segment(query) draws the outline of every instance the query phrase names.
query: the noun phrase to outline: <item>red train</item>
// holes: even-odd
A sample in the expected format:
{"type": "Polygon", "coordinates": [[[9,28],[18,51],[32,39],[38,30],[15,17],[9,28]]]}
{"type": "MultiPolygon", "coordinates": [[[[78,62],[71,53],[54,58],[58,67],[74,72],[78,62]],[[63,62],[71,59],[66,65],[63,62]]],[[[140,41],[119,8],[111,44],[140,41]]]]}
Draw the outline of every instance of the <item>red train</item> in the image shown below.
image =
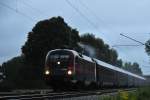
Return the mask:
{"type": "Polygon", "coordinates": [[[49,51],[46,57],[45,66],[45,70],[44,74],[46,83],[54,87],[58,87],[60,85],[64,86],[64,83],[71,84],[75,84],[79,85],[79,83],[83,85],[88,86],[92,84],[99,87],[124,87],[139,86],[143,85],[146,79],[143,77],[132,73],[122,69],[106,63],[97,59],[88,57],[84,55],[82,55],[77,52],[73,50],[65,49],[57,49],[49,51]]]}

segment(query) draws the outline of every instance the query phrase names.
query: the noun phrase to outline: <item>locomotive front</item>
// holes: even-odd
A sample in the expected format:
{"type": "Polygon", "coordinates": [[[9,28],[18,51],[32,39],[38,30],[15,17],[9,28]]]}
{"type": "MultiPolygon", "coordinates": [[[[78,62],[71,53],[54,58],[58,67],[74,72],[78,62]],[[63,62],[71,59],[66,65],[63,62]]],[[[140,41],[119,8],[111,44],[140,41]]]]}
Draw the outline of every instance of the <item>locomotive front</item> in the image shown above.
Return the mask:
{"type": "Polygon", "coordinates": [[[54,82],[59,81],[61,82],[64,81],[69,81],[73,79],[73,75],[74,69],[73,71],[74,65],[74,56],[72,52],[67,50],[59,49],[57,50],[53,50],[48,53],[46,59],[45,65],[45,69],[44,73],[45,79],[47,82],[52,82],[50,83],[54,82]]]}

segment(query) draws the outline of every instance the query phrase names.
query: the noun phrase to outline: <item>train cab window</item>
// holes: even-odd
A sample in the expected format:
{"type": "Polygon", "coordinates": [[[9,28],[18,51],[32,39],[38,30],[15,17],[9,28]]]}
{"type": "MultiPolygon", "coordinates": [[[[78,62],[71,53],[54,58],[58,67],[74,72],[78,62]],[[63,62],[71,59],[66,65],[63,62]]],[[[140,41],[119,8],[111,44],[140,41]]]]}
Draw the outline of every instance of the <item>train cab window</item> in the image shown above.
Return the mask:
{"type": "Polygon", "coordinates": [[[73,56],[70,52],[66,51],[53,51],[55,52],[51,52],[48,56],[46,60],[46,64],[49,65],[54,66],[52,67],[57,66],[55,67],[59,66],[63,66],[66,67],[70,65],[68,64],[72,64],[73,60],[73,56]]]}

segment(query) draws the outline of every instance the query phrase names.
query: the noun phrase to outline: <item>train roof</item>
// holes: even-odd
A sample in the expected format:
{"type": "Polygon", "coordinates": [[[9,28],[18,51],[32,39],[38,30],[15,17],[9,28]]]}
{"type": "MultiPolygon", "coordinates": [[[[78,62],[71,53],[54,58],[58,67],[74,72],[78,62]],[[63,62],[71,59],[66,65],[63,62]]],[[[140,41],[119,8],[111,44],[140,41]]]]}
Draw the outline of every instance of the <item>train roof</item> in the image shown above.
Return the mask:
{"type": "Polygon", "coordinates": [[[140,79],[147,80],[143,77],[138,75],[125,70],[112,65],[104,62],[97,59],[94,59],[98,64],[106,68],[108,68],[122,73],[135,77],[140,79]]]}

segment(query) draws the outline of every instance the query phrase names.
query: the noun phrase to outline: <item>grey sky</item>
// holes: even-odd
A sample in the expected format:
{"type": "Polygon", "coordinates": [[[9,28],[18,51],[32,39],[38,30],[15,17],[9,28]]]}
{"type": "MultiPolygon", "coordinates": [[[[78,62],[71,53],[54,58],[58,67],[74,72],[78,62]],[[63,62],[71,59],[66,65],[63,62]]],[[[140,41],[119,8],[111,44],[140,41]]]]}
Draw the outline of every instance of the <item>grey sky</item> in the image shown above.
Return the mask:
{"type": "MultiPolygon", "coordinates": [[[[78,13],[64,0],[0,0],[0,38],[0,64],[5,61],[15,56],[20,55],[21,51],[20,49],[26,40],[27,34],[34,26],[37,22],[41,20],[50,18],[54,16],[62,16],[68,24],[74,28],[77,28],[81,35],[82,34],[87,32],[92,33],[101,38],[107,43],[111,46],[119,44],[139,44],[119,35],[120,33],[124,33],[124,34],[134,38],[144,43],[150,38],[150,15],[149,11],[150,7],[150,0],[81,0],[69,0],[72,4],[80,10],[82,14],[83,14],[97,27],[94,27],[85,20],[85,18],[78,13]],[[16,12],[6,7],[1,5],[3,3],[16,10],[16,12]]],[[[139,63],[141,67],[144,74],[150,74],[149,58],[144,50],[144,46],[140,46],[138,47],[118,47],[114,48],[119,52],[119,58],[121,58],[125,61],[131,61],[131,62],[135,61],[139,63]]]]}

